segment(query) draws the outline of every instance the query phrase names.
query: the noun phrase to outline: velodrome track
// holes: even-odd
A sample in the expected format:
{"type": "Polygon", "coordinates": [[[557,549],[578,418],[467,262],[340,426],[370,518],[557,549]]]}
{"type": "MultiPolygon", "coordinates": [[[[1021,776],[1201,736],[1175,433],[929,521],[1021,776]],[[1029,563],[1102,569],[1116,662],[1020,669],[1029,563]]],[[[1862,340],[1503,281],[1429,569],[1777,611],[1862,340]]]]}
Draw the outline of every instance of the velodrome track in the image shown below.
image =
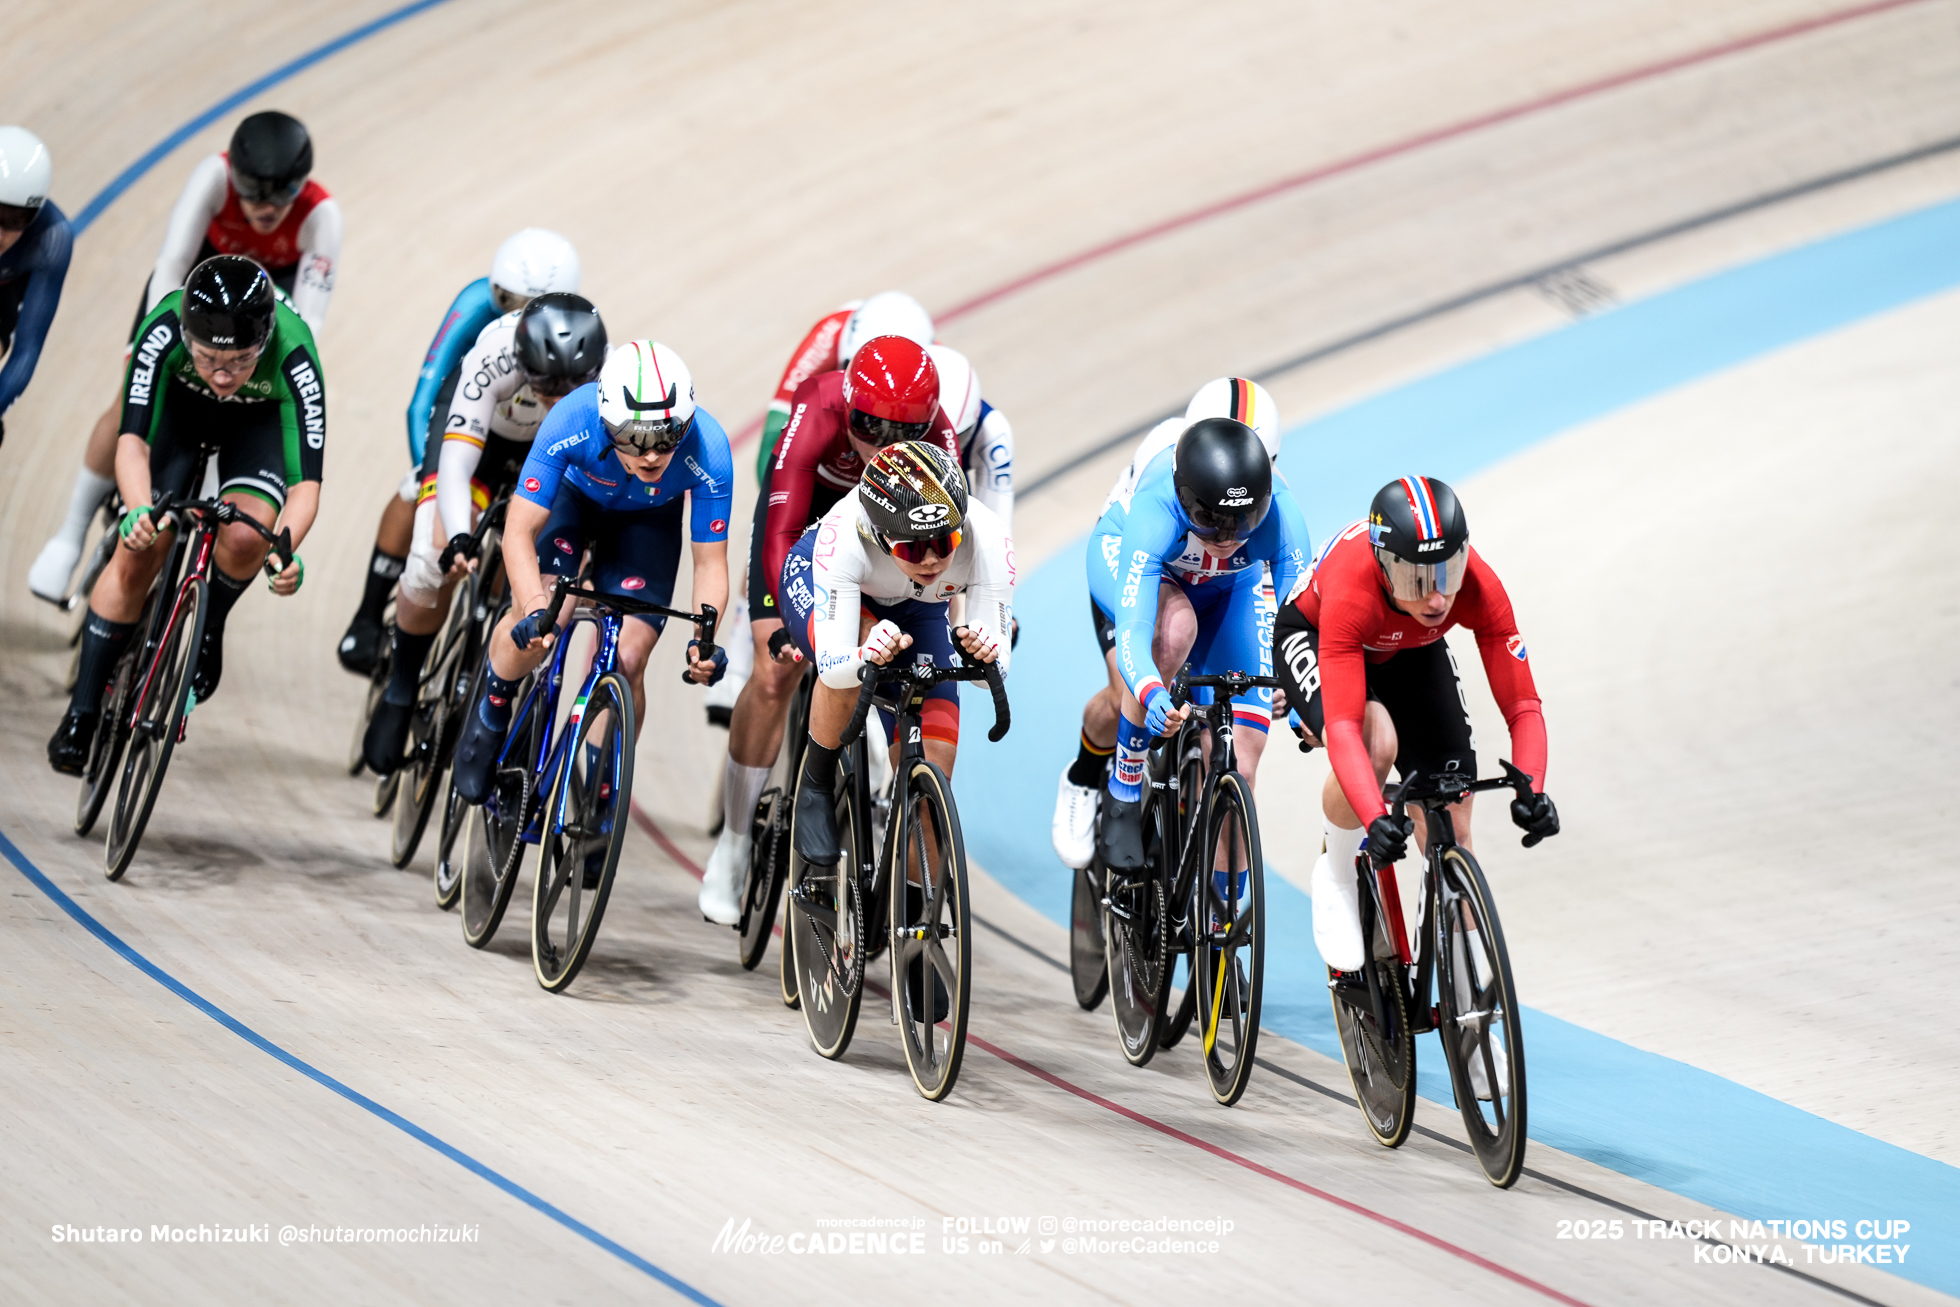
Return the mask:
{"type": "MultiPolygon", "coordinates": [[[[1960,1063],[1939,999],[1955,972],[1949,816],[1960,596],[1937,562],[1946,527],[1935,495],[1956,471],[1955,301],[1933,269],[1864,307],[1840,292],[1811,327],[1613,399],[1539,403],[1645,361],[1584,342],[1675,294],[1703,316],[1750,299],[1728,270],[1766,266],[1960,195],[1960,5],[1430,5],[954,10],[488,4],[450,0],[346,45],[250,101],[303,116],[350,219],[342,282],[322,344],[333,414],[328,490],[299,599],[249,601],[234,619],[225,692],[197,715],[136,869],[113,887],[67,825],[74,791],[40,756],[59,707],[60,626],[21,580],[65,493],[81,434],[110,391],[126,316],[185,168],[229,133],[231,108],[118,194],[84,232],[47,355],[1,449],[1,834],[16,870],[4,900],[2,1296],[11,1301],[455,1301],[885,1297],[927,1271],[944,1295],[1130,1300],[1225,1287],[1254,1300],[1412,1294],[1448,1301],[1928,1301],[1959,1289],[1948,1084],[1960,1063]],[[340,768],[358,689],[329,652],[356,592],[376,505],[400,472],[400,409],[434,317],[510,227],[566,230],[613,330],[675,344],[731,430],[747,424],[807,321],[846,297],[897,284],[921,296],[1017,424],[1028,639],[1015,681],[1018,726],[996,760],[962,760],[961,799],[1000,855],[981,878],[974,1046],[952,1101],[922,1104],[872,1012],[842,1065],[811,1054],[800,1021],[692,909],[717,746],[689,692],[658,691],[638,774],[647,819],[593,961],[568,997],[536,989],[517,925],[476,955],[416,876],[386,867],[386,833],[340,768]],[[1181,1049],[1135,1073],[1068,998],[1049,902],[1061,872],[1038,857],[1074,694],[1062,582],[1132,431],[1220,372],[1278,369],[1270,384],[1292,424],[1287,467],[1321,536],[1391,474],[1421,408],[1370,410],[1451,376],[1514,386],[1492,408],[1571,417],[1442,455],[1522,613],[1548,706],[1565,836],[1528,855],[1480,821],[1525,994],[1568,1067],[1710,1115],[1749,1111],[1685,1071],[1809,1114],[1780,1164],[1857,1202],[1793,1210],[1761,1192],[1726,1209],[1768,1217],[1914,1218],[1906,1276],[1798,1262],[1799,1272],[1695,1262],[1693,1241],[1559,1241],[1559,1220],[1716,1215],[1697,1195],[1772,1177],[1725,1174],[1719,1139],[1696,1174],[1636,1119],[1576,1119],[1511,1193],[1483,1184],[1446,1106],[1396,1155],[1369,1144],[1306,1014],[1281,1016],[1245,1102],[1216,1110],[1181,1049]],[[1230,1218],[1216,1256],[942,1252],[946,1218],[1230,1218]],[[51,1225],[471,1225],[481,1241],[443,1247],[56,1246],[51,1225]],[[927,1259],[736,1257],[710,1250],[727,1219],[785,1235],[829,1218],[921,1220],[927,1259]]],[[[173,128],[387,9],[377,5],[144,11],[32,4],[3,59],[6,110],[50,140],[60,200],[74,215],[173,128]]],[[[1260,787],[1273,869],[1304,885],[1317,762],[1275,748],[1260,787]]]]}

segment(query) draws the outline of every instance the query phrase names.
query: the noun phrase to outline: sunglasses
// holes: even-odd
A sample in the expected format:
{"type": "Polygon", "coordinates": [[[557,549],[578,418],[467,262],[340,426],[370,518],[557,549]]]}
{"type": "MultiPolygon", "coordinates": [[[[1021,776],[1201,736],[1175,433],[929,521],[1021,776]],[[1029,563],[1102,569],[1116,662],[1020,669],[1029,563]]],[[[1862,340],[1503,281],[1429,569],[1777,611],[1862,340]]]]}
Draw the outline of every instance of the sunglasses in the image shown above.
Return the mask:
{"type": "Polygon", "coordinates": [[[31,225],[40,211],[40,206],[19,206],[0,203],[0,230],[15,231],[23,231],[31,225]]]}
{"type": "Polygon", "coordinates": [[[879,535],[879,544],[895,559],[913,565],[922,565],[931,555],[948,560],[959,547],[963,538],[962,530],[955,528],[921,539],[895,540],[879,535]]]}
{"type": "Polygon", "coordinates": [[[881,447],[891,444],[924,439],[929,433],[932,425],[930,421],[919,423],[905,423],[877,417],[852,408],[849,418],[849,427],[852,433],[869,445],[881,447]]]}

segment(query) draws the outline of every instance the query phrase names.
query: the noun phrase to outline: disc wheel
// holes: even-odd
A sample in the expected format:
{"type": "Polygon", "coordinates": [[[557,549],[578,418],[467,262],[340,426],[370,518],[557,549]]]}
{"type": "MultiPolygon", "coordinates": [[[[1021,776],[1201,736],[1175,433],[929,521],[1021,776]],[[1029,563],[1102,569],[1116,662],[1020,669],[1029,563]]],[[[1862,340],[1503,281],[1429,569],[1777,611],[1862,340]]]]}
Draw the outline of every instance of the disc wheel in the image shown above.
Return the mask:
{"type": "MultiPolygon", "coordinates": [[[[355,723],[347,759],[347,771],[350,776],[357,776],[364,770],[364,741],[367,728],[388,684],[391,674],[394,623],[391,616],[384,624],[377,653],[377,660],[366,687],[362,707],[355,723]]],[[[385,810],[385,806],[378,806],[376,815],[385,810]]]]}
{"type": "Polygon", "coordinates": [[[1071,872],[1072,880],[1070,939],[1070,970],[1075,1001],[1086,1011],[1094,1011],[1101,1003],[1109,990],[1109,974],[1106,937],[1103,928],[1104,873],[1100,856],[1096,856],[1088,867],[1071,872]]]}
{"type": "Polygon", "coordinates": [[[462,928],[467,943],[482,949],[495,935],[514,890],[526,845],[522,838],[534,811],[534,766],[546,724],[543,709],[520,687],[517,698],[522,706],[493,775],[491,792],[484,804],[470,811],[465,824],[461,877],[462,928]]]}
{"type": "Polygon", "coordinates": [[[192,577],[181,589],[145,678],[139,678],[130,730],[105,849],[105,872],[110,881],[119,880],[130,865],[150,816],[187,712],[191,683],[208,616],[208,586],[202,577],[192,577]]]}
{"type": "Polygon", "coordinates": [[[546,808],[538,872],[534,887],[532,938],[533,965],[539,984],[549,992],[561,992],[571,984],[587,960],[596,939],[617,870],[631,797],[634,726],[632,691],[623,674],[613,670],[601,675],[566,728],[574,731],[546,808]]]}
{"type": "Polygon", "coordinates": [[[89,835],[111,790],[127,739],[142,645],[134,641],[118,661],[83,774],[73,831],[79,836],[89,835]]]}
{"type": "Polygon", "coordinates": [[[760,796],[751,824],[751,854],[741,898],[741,915],[738,925],[738,957],[745,970],[755,970],[766,953],[788,871],[789,847],[789,805],[784,791],[774,787],[760,796]]]}
{"type": "Polygon", "coordinates": [[[1243,1094],[1254,1067],[1262,1000],[1265,917],[1262,861],[1256,812],[1248,782],[1235,771],[1216,776],[1208,805],[1196,894],[1194,981],[1197,991],[1196,1011],[1208,1083],[1218,1104],[1232,1106],[1243,1094]],[[1212,869],[1222,867],[1227,873],[1223,894],[1212,869]]]}
{"type": "Polygon", "coordinates": [[[1364,925],[1372,945],[1364,971],[1343,976],[1331,991],[1335,1021],[1357,1103],[1372,1134],[1384,1147],[1397,1148],[1405,1141],[1412,1124],[1416,1093],[1416,1047],[1410,1025],[1407,973],[1364,884],[1360,896],[1364,925]]]}
{"type": "Polygon", "coordinates": [[[1527,1141],[1525,1060],[1513,977],[1501,928],[1487,883],[1474,857],[1459,847],[1443,853],[1438,888],[1439,1005],[1443,1048],[1457,1102],[1479,1162],[1493,1186],[1509,1188],[1522,1172],[1527,1141]]]}
{"type": "Polygon", "coordinates": [[[896,1007],[907,1063],[918,1092],[929,1101],[940,1101],[954,1088],[962,1063],[970,1005],[971,961],[970,905],[962,832],[949,782],[934,764],[922,760],[913,762],[905,789],[904,845],[895,861],[890,902],[891,942],[896,1007]]]}
{"type": "Polygon", "coordinates": [[[794,983],[813,1046],[824,1058],[841,1058],[851,1042],[860,1005],[867,944],[865,909],[861,881],[868,879],[866,851],[859,846],[859,816],[854,810],[854,773],[864,760],[861,742],[850,751],[848,765],[840,758],[833,804],[840,846],[840,862],[829,868],[809,864],[794,852],[792,833],[789,941],[794,954],[794,983]]]}

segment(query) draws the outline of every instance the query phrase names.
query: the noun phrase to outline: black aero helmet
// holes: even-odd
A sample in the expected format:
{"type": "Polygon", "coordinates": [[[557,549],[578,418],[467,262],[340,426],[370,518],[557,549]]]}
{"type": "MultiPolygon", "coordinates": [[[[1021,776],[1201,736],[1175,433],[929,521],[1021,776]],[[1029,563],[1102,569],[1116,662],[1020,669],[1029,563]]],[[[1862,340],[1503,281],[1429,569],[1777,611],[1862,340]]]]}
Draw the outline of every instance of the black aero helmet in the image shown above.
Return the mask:
{"type": "Polygon", "coordinates": [[[1191,521],[1196,534],[1205,539],[1246,537],[1261,523],[1269,510],[1272,491],[1272,466],[1264,446],[1252,428],[1237,420],[1222,417],[1199,420],[1186,428],[1175,446],[1174,484],[1180,506],[1191,521]]]}
{"type": "MultiPolygon", "coordinates": [[[[866,465],[858,489],[859,502],[880,543],[889,550],[898,542],[939,540],[962,528],[970,507],[965,475],[954,456],[938,445],[919,440],[886,445],[866,465]]],[[[954,540],[944,545],[947,552],[957,544],[954,540]]]]}
{"type": "Polygon", "coordinates": [[[1467,564],[1468,524],[1453,489],[1435,478],[1412,476],[1388,483],[1374,496],[1368,519],[1370,541],[1394,596],[1405,601],[1417,601],[1437,592],[1452,596],[1460,588],[1467,564]]]}
{"type": "Polygon", "coordinates": [[[521,312],[515,329],[514,352],[517,365],[534,394],[544,398],[556,398],[597,377],[607,355],[607,332],[599,314],[590,301],[572,293],[552,292],[533,298],[521,312]]]}
{"type": "Polygon", "coordinates": [[[246,117],[236,129],[229,145],[228,158],[232,184],[241,199],[259,203],[286,204],[297,198],[313,167],[311,139],[304,125],[290,115],[276,111],[264,111],[246,117]]]}
{"type": "Polygon", "coordinates": [[[262,347],[272,334],[276,302],[274,287],[265,269],[248,257],[237,255],[216,255],[193,268],[184,286],[178,314],[186,338],[215,350],[232,351],[262,347]]]}

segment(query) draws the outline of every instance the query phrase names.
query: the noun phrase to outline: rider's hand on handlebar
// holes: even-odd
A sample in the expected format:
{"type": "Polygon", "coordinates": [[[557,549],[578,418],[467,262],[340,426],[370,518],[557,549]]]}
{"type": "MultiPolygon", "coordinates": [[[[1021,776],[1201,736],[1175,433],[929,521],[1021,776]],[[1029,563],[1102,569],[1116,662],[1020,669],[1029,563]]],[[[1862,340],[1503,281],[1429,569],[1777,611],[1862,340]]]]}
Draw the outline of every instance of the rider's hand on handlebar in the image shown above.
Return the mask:
{"type": "Polygon", "coordinates": [[[1191,704],[1173,707],[1173,700],[1169,690],[1160,686],[1153,689],[1144,704],[1146,732],[1153,736],[1165,736],[1176,730],[1191,715],[1193,708],[1191,704]]]}
{"type": "Polygon", "coordinates": [[[512,641],[517,649],[525,650],[533,640],[546,639],[545,647],[549,648],[549,640],[554,628],[553,614],[548,607],[540,607],[515,623],[510,632],[512,641]]]}
{"type": "Polygon", "coordinates": [[[471,535],[467,533],[459,533],[452,536],[442,552],[446,562],[446,570],[449,575],[460,577],[474,570],[476,546],[471,535]]]}
{"type": "Polygon", "coordinates": [[[861,660],[883,666],[888,664],[896,653],[910,647],[913,642],[911,636],[905,633],[888,618],[877,622],[872,628],[859,652],[861,660]]]}
{"type": "Polygon", "coordinates": [[[147,550],[158,538],[158,529],[152,518],[150,505],[126,508],[119,524],[119,531],[123,545],[135,551],[147,550]]]}
{"type": "Polygon", "coordinates": [[[959,628],[955,633],[965,651],[974,661],[984,664],[994,663],[998,658],[1001,650],[1000,637],[983,624],[975,622],[959,628]]]}
{"type": "Polygon", "coordinates": [[[715,646],[713,660],[701,660],[695,655],[701,641],[697,638],[689,641],[687,648],[687,658],[688,666],[683,675],[683,680],[706,686],[713,686],[721,680],[726,671],[728,659],[726,649],[721,646],[715,646]]]}
{"type": "Polygon", "coordinates": [[[787,667],[802,662],[802,654],[795,646],[793,639],[786,629],[779,629],[771,634],[768,643],[768,650],[771,660],[787,667]]]}
{"type": "MultiPolygon", "coordinates": [[[[304,565],[299,556],[294,554],[290,566],[269,576],[269,589],[277,595],[290,596],[300,588],[304,578],[304,565]]],[[[269,556],[271,565],[277,567],[277,554],[269,556]]]]}
{"type": "Polygon", "coordinates": [[[1414,821],[1405,815],[1399,818],[1392,813],[1384,813],[1369,824],[1365,847],[1377,866],[1385,867],[1400,860],[1406,855],[1408,842],[1414,831],[1414,821]]]}
{"type": "Polygon", "coordinates": [[[1519,828],[1527,832],[1522,842],[1524,847],[1533,847],[1545,838],[1559,833],[1560,823],[1555,806],[1547,795],[1533,792],[1528,799],[1514,799],[1511,805],[1512,819],[1519,828]]]}

